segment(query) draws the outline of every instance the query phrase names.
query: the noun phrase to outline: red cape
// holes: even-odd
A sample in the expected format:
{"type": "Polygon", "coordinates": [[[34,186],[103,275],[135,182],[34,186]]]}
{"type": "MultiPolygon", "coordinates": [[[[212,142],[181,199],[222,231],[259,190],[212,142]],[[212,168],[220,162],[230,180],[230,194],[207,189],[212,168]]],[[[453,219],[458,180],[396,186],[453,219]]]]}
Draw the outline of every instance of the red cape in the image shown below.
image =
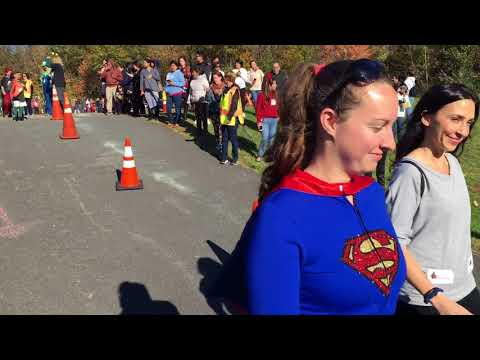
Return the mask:
{"type": "MultiPolygon", "coordinates": [[[[366,176],[351,175],[351,179],[349,182],[341,183],[330,183],[323,181],[312,175],[302,170],[298,169],[283,178],[279,185],[272,190],[268,195],[278,190],[285,189],[289,189],[315,195],[328,196],[343,196],[354,195],[369,186],[374,182],[373,178],[366,176]]],[[[259,206],[258,199],[254,201],[252,208],[252,212],[259,206]]]]}

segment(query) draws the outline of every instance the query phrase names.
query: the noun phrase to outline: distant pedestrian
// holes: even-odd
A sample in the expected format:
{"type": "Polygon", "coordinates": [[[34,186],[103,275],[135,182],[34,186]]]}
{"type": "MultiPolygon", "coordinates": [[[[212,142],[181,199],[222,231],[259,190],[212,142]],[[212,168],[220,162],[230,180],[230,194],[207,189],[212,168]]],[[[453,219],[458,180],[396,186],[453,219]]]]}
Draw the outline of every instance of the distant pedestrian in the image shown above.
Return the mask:
{"type": "Polygon", "coordinates": [[[258,95],[256,106],[257,125],[262,134],[262,139],[260,143],[257,161],[262,161],[266,151],[273,143],[276,133],[279,115],[277,92],[276,91],[276,81],[269,80],[263,83],[263,90],[258,95]]]}
{"type": "Polygon", "coordinates": [[[3,99],[3,115],[5,116],[12,117],[11,110],[12,102],[10,93],[12,84],[12,75],[13,71],[12,69],[7,67],[5,70],[4,76],[1,81],[1,88],[3,99]]]}
{"type": "Polygon", "coordinates": [[[256,106],[257,98],[258,93],[262,90],[262,86],[264,75],[263,71],[259,68],[256,62],[257,61],[252,60],[250,63],[251,68],[248,74],[249,78],[249,83],[251,84],[250,91],[251,92],[254,106],[256,106]]]}
{"type": "Polygon", "coordinates": [[[13,105],[12,112],[12,116],[14,121],[23,121],[25,117],[25,112],[26,104],[25,100],[24,93],[25,88],[21,81],[22,77],[21,73],[18,72],[14,74],[14,79],[12,82],[10,93],[13,105]]]}
{"type": "Polygon", "coordinates": [[[181,112],[183,100],[183,96],[185,83],[185,79],[183,74],[178,68],[178,64],[174,59],[170,63],[170,68],[167,74],[166,79],[166,85],[165,89],[167,96],[167,111],[169,123],[169,126],[173,127],[177,127],[181,116],[181,112]],[[172,114],[172,110],[175,105],[175,115],[172,114]]]}
{"type": "Polygon", "coordinates": [[[224,165],[229,163],[227,157],[228,147],[228,143],[232,142],[232,165],[238,165],[239,147],[237,132],[238,126],[244,124],[244,114],[241,101],[241,95],[239,87],[235,83],[236,74],[232,73],[228,73],[225,77],[225,81],[227,88],[222,97],[220,103],[220,120],[223,139],[222,144],[222,155],[220,163],[224,165]]]}
{"type": "Polygon", "coordinates": [[[209,115],[212,121],[216,142],[216,149],[218,154],[218,158],[221,159],[222,140],[222,136],[220,122],[220,102],[223,94],[226,89],[225,87],[225,83],[223,74],[219,72],[214,72],[212,78],[212,83],[210,86],[210,90],[208,94],[209,106],[209,115]]]}
{"type": "Polygon", "coordinates": [[[31,79],[31,77],[29,73],[23,73],[22,75],[25,88],[24,89],[24,93],[26,104],[27,104],[26,109],[27,110],[26,114],[31,115],[33,114],[32,106],[33,88],[33,83],[31,79]]]}
{"type": "Polygon", "coordinates": [[[185,78],[183,106],[183,118],[184,122],[187,118],[187,114],[189,109],[187,98],[189,93],[190,82],[192,77],[191,69],[188,63],[186,56],[180,56],[178,59],[179,68],[182,72],[185,78]]]}
{"type": "Polygon", "coordinates": [[[54,54],[52,58],[52,70],[53,74],[52,81],[52,85],[56,88],[57,94],[62,111],[63,113],[64,107],[64,94],[66,83],[64,73],[63,62],[61,58],[58,54],[54,54]]]}
{"type": "Polygon", "coordinates": [[[206,97],[207,93],[209,90],[209,85],[208,81],[204,76],[200,76],[200,70],[195,67],[192,70],[192,79],[190,83],[189,99],[194,108],[196,121],[196,132],[195,139],[199,146],[203,149],[208,131],[208,125],[207,121],[208,111],[208,105],[206,97]]]}

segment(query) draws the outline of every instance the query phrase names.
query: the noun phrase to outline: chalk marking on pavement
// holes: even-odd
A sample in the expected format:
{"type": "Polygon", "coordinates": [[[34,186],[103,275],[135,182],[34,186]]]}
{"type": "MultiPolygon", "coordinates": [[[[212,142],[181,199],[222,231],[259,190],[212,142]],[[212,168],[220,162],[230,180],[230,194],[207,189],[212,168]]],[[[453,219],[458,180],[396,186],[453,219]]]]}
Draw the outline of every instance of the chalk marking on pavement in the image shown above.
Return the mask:
{"type": "Polygon", "coordinates": [[[104,143],[104,147],[109,148],[113,150],[118,153],[123,155],[124,153],[123,149],[121,149],[119,144],[112,142],[109,141],[104,143]]]}
{"type": "Polygon", "coordinates": [[[169,249],[165,247],[158,242],[153,239],[137,233],[131,232],[127,233],[135,240],[149,245],[154,248],[159,250],[171,263],[181,270],[185,278],[194,286],[198,285],[195,279],[189,271],[185,263],[177,258],[173,252],[169,249]]]}
{"type": "Polygon", "coordinates": [[[93,225],[99,229],[104,232],[112,232],[112,230],[111,229],[107,229],[96,222],[93,218],[91,214],[86,208],[84,204],[81,200],[80,198],[80,194],[75,189],[73,183],[74,178],[73,177],[71,178],[73,179],[69,180],[66,178],[63,179],[69,188],[70,191],[79,204],[82,211],[82,214],[87,217],[92,224],[93,225]]]}
{"type": "Polygon", "coordinates": [[[39,220],[24,224],[20,224],[14,225],[3,208],[0,208],[0,219],[5,225],[0,227],[0,237],[9,238],[15,238],[15,239],[24,234],[32,227],[37,224],[42,223],[39,220]]]}
{"type": "Polygon", "coordinates": [[[183,175],[185,173],[166,173],[154,172],[150,174],[152,175],[155,181],[163,183],[174,188],[182,193],[190,195],[194,193],[192,189],[187,186],[181,184],[175,179],[179,177],[179,175],[183,175]]]}

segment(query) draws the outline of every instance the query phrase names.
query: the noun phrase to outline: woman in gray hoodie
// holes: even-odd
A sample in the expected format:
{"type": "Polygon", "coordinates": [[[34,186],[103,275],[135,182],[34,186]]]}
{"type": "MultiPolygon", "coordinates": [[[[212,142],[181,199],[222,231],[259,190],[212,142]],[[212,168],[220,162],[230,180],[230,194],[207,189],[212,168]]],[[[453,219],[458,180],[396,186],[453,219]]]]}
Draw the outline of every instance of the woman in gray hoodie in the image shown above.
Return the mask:
{"type": "Polygon", "coordinates": [[[143,96],[144,95],[148,105],[149,109],[149,119],[156,118],[158,119],[159,115],[159,105],[160,101],[159,96],[159,90],[158,81],[160,81],[160,74],[157,68],[154,68],[154,63],[152,59],[146,58],[143,64],[144,68],[141,70],[140,77],[140,95],[143,96]]]}

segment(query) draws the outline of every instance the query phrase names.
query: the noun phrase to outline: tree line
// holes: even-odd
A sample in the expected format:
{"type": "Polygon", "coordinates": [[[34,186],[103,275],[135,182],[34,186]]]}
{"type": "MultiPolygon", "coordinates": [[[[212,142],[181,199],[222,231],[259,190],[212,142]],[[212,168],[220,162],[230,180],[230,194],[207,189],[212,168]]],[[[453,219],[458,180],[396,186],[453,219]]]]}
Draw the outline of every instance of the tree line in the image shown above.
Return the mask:
{"type": "Polygon", "coordinates": [[[8,65],[18,71],[31,73],[36,94],[42,96],[41,87],[39,81],[41,61],[52,51],[59,53],[64,62],[67,90],[75,97],[99,97],[100,83],[97,73],[104,58],[111,58],[120,63],[125,63],[143,59],[147,56],[161,60],[163,75],[167,70],[169,61],[183,55],[193,60],[197,51],[203,51],[208,57],[219,56],[224,70],[232,69],[236,59],[240,59],[247,65],[251,59],[255,59],[258,65],[265,71],[270,70],[273,62],[278,61],[286,71],[290,71],[299,62],[329,62],[341,59],[374,58],[384,62],[389,76],[405,75],[410,70],[414,71],[417,79],[417,90],[420,94],[429,87],[437,83],[448,82],[461,82],[480,92],[480,46],[474,45],[41,45],[7,46],[0,46],[0,65],[2,70],[8,65]]]}

